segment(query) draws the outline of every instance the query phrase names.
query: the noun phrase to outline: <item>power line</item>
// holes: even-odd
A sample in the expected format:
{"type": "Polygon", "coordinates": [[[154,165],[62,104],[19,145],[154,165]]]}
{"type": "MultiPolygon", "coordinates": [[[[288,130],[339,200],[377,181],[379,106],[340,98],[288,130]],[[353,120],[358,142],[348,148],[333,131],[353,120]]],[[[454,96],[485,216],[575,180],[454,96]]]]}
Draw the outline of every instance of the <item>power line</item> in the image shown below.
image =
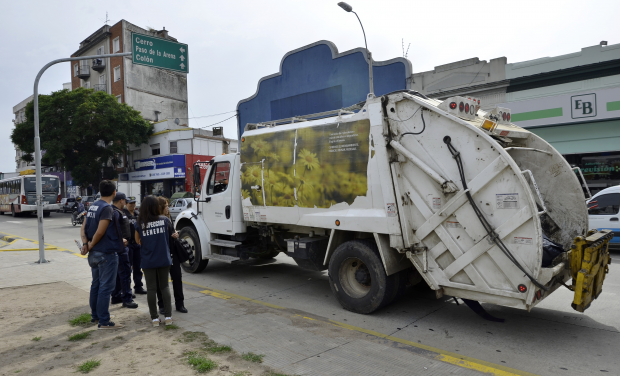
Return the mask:
{"type": "Polygon", "coordinates": [[[202,116],[186,118],[178,118],[181,119],[193,119],[204,118],[213,117],[221,115],[228,114],[234,112],[236,112],[236,110],[232,110],[234,111],[230,111],[222,113],[206,115],[202,116]]]}
{"type": "Polygon", "coordinates": [[[205,126],[201,127],[198,128],[205,128],[213,126],[224,122],[233,118],[237,117],[237,114],[236,114],[232,116],[219,122],[205,126]]]}

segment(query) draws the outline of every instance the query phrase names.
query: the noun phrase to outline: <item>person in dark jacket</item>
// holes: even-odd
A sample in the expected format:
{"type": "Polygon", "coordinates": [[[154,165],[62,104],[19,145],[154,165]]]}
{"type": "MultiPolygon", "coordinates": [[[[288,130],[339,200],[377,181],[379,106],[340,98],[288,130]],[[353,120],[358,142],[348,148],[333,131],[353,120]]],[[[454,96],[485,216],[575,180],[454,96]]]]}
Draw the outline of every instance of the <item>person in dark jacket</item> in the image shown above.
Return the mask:
{"type": "MultiPolygon", "coordinates": [[[[175,303],[176,311],[183,313],[187,313],[188,311],[184,306],[184,298],[182,281],[181,262],[178,257],[171,244],[170,245],[170,250],[172,262],[170,270],[170,275],[172,282],[175,303]]],[[[163,197],[158,197],[160,215],[167,216],[170,220],[169,203],[167,199],[163,197]]],[[[161,297],[161,293],[158,289],[157,295],[158,299],[158,305],[161,313],[163,312],[164,306],[161,297]]],[[[172,221],[170,221],[170,226],[169,230],[171,234],[177,234],[173,226],[172,221]]]]}
{"type": "Polygon", "coordinates": [[[140,265],[140,245],[136,242],[135,235],[136,228],[135,225],[139,215],[139,212],[136,208],[136,200],[132,197],[128,197],[126,206],[123,211],[129,220],[130,224],[130,230],[132,235],[129,241],[128,247],[129,251],[129,257],[132,268],[132,272],[134,284],[134,294],[147,294],[146,290],[144,289],[142,280],[143,274],[140,265]]]}
{"type": "Polygon", "coordinates": [[[132,300],[136,296],[133,296],[131,288],[131,265],[129,257],[129,251],[128,246],[129,241],[133,236],[130,224],[129,219],[122,210],[126,203],[126,195],[121,192],[117,192],[113,200],[113,208],[119,217],[118,230],[125,242],[125,244],[118,253],[119,263],[115,289],[113,289],[111,303],[116,304],[122,303],[122,307],[134,309],[138,308],[138,304],[132,300]]]}
{"type": "Polygon", "coordinates": [[[143,201],[141,205],[141,211],[137,221],[136,240],[141,246],[141,267],[145,277],[147,288],[147,300],[152,321],[153,326],[159,326],[160,322],[156,299],[157,285],[159,284],[162,294],[162,298],[164,306],[165,322],[166,326],[172,324],[171,310],[171,298],[168,283],[168,276],[172,260],[170,254],[169,239],[171,235],[169,231],[170,221],[167,217],[159,215],[159,204],[157,198],[148,195],[143,201]]]}
{"type": "Polygon", "coordinates": [[[88,260],[92,273],[92,282],[90,292],[91,322],[98,324],[98,329],[118,329],[124,326],[110,320],[109,306],[111,293],[114,288],[118,266],[118,252],[123,244],[122,240],[117,231],[116,225],[118,218],[110,204],[117,193],[115,183],[108,180],[102,180],[99,185],[101,199],[90,205],[87,215],[81,229],[81,237],[84,244],[81,251],[82,256],[88,254],[88,260]]]}

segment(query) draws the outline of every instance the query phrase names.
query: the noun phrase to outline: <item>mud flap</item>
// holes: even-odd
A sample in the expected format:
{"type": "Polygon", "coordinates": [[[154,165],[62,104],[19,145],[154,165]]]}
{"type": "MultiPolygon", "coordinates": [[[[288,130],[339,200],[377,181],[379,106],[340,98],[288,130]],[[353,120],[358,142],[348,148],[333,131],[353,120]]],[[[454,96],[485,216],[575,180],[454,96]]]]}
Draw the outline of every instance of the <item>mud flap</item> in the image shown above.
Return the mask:
{"type": "Polygon", "coordinates": [[[465,304],[477,314],[483,318],[489,321],[496,322],[503,322],[506,320],[504,319],[495,317],[488,313],[481,305],[478,301],[475,301],[467,299],[462,299],[465,304]]]}
{"type": "Polygon", "coordinates": [[[590,306],[591,302],[599,296],[602,291],[602,287],[605,276],[609,271],[609,264],[611,260],[608,249],[608,245],[613,236],[612,230],[600,230],[602,231],[590,230],[586,238],[580,237],[576,238],[569,254],[571,273],[573,279],[571,288],[574,292],[574,299],[571,305],[577,312],[583,312],[590,306]]]}

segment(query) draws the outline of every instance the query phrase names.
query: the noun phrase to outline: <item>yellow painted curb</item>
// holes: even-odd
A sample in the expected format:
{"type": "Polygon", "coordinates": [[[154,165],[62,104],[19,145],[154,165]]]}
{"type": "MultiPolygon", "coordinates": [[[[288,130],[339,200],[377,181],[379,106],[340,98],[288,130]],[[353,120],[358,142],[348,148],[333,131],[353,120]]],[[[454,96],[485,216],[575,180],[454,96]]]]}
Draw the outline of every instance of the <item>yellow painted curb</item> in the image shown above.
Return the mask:
{"type": "MultiPolygon", "coordinates": [[[[525,371],[518,370],[462,355],[406,340],[400,338],[374,331],[328,319],[327,323],[345,329],[367,334],[421,349],[438,354],[434,358],[439,361],[449,363],[461,367],[474,370],[496,376],[538,376],[525,371]]],[[[277,309],[287,309],[270,303],[269,303],[223,291],[210,288],[189,282],[183,281],[184,284],[205,289],[199,292],[207,295],[226,300],[234,298],[252,302],[277,309]]],[[[295,316],[314,321],[324,321],[296,314],[295,316]]]]}

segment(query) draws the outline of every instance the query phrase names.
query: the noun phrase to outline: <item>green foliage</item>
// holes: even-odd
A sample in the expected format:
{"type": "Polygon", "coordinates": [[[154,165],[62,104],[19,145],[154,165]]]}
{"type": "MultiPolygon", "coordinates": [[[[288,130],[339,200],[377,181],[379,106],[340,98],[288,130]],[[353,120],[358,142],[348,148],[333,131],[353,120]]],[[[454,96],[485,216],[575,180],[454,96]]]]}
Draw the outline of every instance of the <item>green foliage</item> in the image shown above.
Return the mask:
{"type": "Polygon", "coordinates": [[[251,352],[247,352],[249,353],[243,353],[242,356],[243,359],[249,361],[257,363],[262,363],[263,360],[262,360],[265,355],[255,354],[251,352]]]}
{"type": "Polygon", "coordinates": [[[204,373],[212,370],[217,367],[217,363],[203,356],[202,356],[195,352],[191,352],[187,354],[188,356],[187,360],[189,365],[193,367],[198,373],[204,373]]]}
{"type": "MultiPolygon", "coordinates": [[[[79,88],[73,91],[63,90],[39,96],[40,134],[41,150],[45,150],[43,165],[58,165],[71,172],[75,183],[84,186],[90,184],[97,185],[102,178],[115,178],[117,172],[107,167],[109,161],[115,166],[120,163],[119,157],[127,150],[128,144],[142,144],[147,142],[153,127],[140,116],[139,112],[125,104],[120,104],[114,96],[101,92],[95,92],[91,89],[79,88]],[[102,176],[103,169],[106,176],[102,176]]],[[[32,101],[26,107],[26,121],[16,125],[11,135],[11,140],[24,152],[30,154],[34,153],[34,107],[32,101]]]]}
{"type": "Polygon", "coordinates": [[[225,345],[221,345],[212,340],[210,340],[204,343],[205,349],[205,350],[211,353],[220,353],[231,352],[232,348],[229,346],[225,345]]]}
{"type": "Polygon", "coordinates": [[[88,373],[99,366],[102,362],[99,360],[89,360],[82,363],[77,367],[78,371],[82,372],[83,373],[88,373]]]}
{"type": "Polygon", "coordinates": [[[39,337],[35,337],[30,340],[35,341],[37,342],[40,341],[42,337],[38,336],[39,337]]]}
{"type": "Polygon", "coordinates": [[[82,326],[88,324],[90,324],[91,320],[91,314],[87,313],[83,313],[78,316],[73,318],[68,321],[71,326],[82,326]]]}
{"type": "Polygon", "coordinates": [[[91,334],[92,331],[89,331],[85,332],[79,333],[69,336],[69,341],[75,341],[82,340],[88,338],[91,334]]]}
{"type": "Polygon", "coordinates": [[[167,325],[165,326],[165,330],[175,330],[180,329],[180,327],[174,324],[170,324],[172,325],[167,325]]]}

